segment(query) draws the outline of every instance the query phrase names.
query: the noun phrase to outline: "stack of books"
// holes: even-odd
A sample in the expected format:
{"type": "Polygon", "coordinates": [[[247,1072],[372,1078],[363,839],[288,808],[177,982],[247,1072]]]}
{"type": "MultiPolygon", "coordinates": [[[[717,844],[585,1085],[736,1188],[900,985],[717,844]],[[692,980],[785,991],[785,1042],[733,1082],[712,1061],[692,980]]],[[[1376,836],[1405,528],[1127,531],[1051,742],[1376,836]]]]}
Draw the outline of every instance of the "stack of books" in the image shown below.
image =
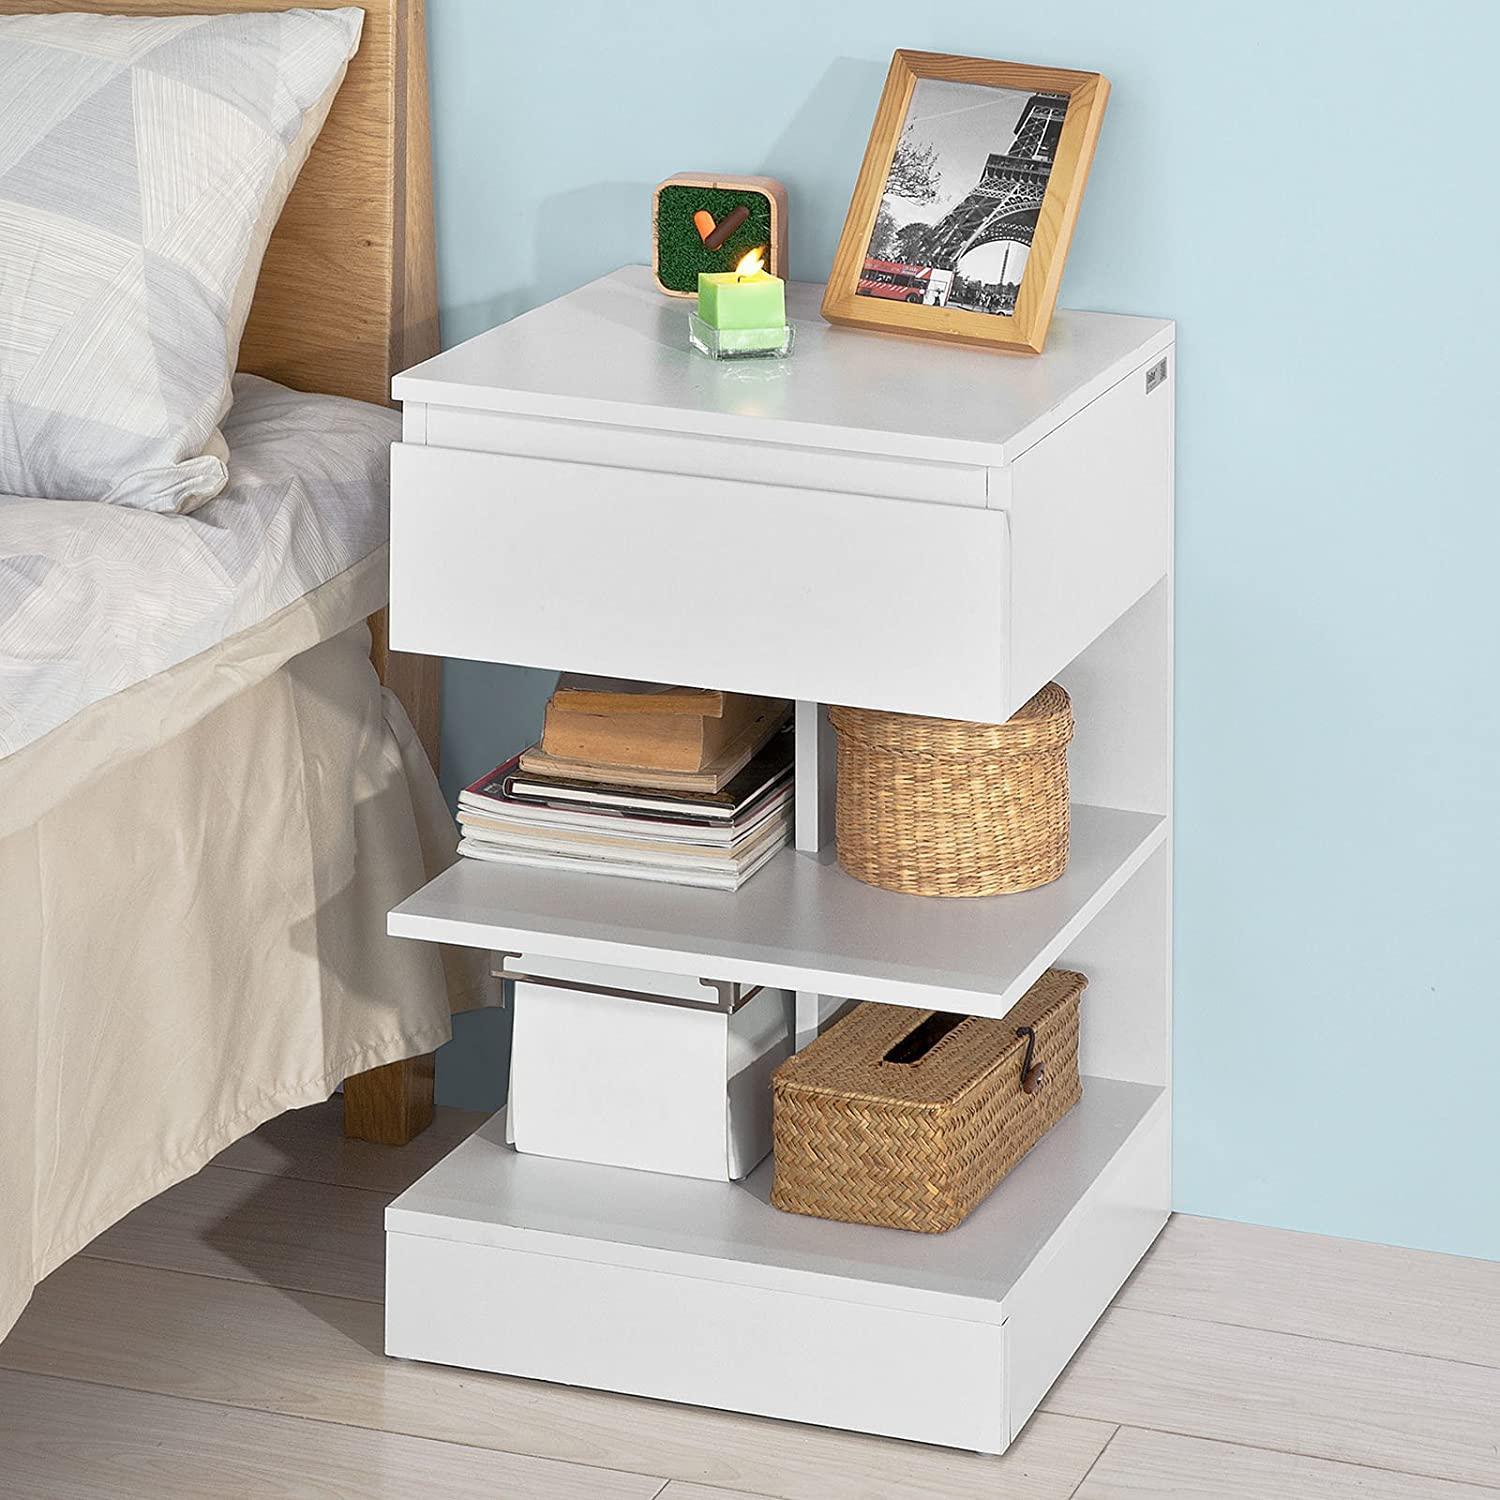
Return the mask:
{"type": "Polygon", "coordinates": [[[739,888],[790,840],[793,814],[793,739],[787,702],[700,689],[565,675],[548,705],[542,740],[460,793],[461,855],[536,868],[561,868],[731,891],[739,888]]]}

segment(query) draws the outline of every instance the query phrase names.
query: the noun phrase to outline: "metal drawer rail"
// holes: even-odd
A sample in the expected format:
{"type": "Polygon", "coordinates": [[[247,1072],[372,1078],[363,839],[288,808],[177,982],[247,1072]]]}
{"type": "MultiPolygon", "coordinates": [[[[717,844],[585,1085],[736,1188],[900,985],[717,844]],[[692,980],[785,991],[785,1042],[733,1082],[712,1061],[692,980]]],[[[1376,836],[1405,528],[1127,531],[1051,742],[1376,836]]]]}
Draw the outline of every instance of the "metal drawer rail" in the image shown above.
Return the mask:
{"type": "Polygon", "coordinates": [[[647,991],[613,987],[595,983],[528,974],[508,966],[506,960],[522,958],[521,953],[499,952],[494,955],[497,962],[492,972],[495,977],[505,980],[683,1008],[706,1010],[732,1014],[757,995],[764,986],[758,985],[742,990],[737,982],[698,977],[697,983],[716,992],[714,1000],[662,995],[647,991]]]}

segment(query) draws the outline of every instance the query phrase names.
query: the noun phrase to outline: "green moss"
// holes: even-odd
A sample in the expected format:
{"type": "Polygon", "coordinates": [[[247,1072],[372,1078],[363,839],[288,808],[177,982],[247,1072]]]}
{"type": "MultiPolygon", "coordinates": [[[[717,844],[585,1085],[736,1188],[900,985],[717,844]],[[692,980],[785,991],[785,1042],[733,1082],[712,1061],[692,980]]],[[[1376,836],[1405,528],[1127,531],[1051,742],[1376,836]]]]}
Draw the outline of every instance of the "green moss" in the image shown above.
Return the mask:
{"type": "Polygon", "coordinates": [[[725,272],[733,270],[740,258],[755,247],[769,247],[771,207],[766,195],[758,192],[706,188],[680,184],[664,187],[659,194],[657,214],[658,274],[663,285],[677,291],[696,293],[699,272],[725,272]],[[741,204],[750,210],[749,217],[717,252],[705,248],[692,218],[697,209],[707,209],[718,223],[741,204]]]}

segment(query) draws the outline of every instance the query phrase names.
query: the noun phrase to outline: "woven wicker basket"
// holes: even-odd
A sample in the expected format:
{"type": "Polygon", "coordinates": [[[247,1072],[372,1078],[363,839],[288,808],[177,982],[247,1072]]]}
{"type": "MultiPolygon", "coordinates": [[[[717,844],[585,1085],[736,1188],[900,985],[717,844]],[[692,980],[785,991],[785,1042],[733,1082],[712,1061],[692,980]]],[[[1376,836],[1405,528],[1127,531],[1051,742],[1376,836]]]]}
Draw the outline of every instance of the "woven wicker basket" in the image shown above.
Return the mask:
{"type": "Polygon", "coordinates": [[[1079,1000],[1088,980],[1076,972],[1049,969],[1003,1019],[960,1017],[896,1006],[863,1003],[776,1070],[773,1089],[774,1205],[783,1210],[831,1219],[929,1232],[942,1232],[957,1226],[1081,1096],[1078,1062],[1079,1000]]]}
{"type": "Polygon", "coordinates": [[[836,816],[838,858],[847,871],[866,883],[900,892],[937,896],[980,896],[1025,891],[1059,878],[1068,863],[1069,808],[1066,750],[1074,729],[1069,698],[1063,687],[1051,682],[1004,724],[991,725],[839,707],[829,709],[838,737],[836,816]]]}

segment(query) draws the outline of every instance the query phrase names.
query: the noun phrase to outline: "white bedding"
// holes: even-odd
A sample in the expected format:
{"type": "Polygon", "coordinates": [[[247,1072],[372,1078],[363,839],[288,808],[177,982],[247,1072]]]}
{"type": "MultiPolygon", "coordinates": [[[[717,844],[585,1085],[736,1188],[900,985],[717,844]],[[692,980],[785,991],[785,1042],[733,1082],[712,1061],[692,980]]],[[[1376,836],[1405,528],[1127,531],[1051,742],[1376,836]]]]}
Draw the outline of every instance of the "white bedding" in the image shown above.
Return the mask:
{"type": "Polygon", "coordinates": [[[52,732],[90,705],[177,664],[270,617],[379,549],[387,541],[389,447],[399,435],[399,418],[393,411],[335,397],[306,395],[242,373],[234,381],[234,404],[222,427],[230,451],[229,488],[189,516],[97,504],[0,496],[0,759],[52,732]]]}
{"type": "Polygon", "coordinates": [[[40,744],[0,763],[0,1341],[39,1280],[136,1205],[194,1172],[230,1142],[282,1111],[323,1099],[349,1074],[434,1049],[449,1036],[449,1010],[488,1000],[480,957],[385,936],[385,911],[454,859],[455,830],[430,767],[399,702],[377,682],[360,611],[372,602],[355,575],[371,574],[383,589],[384,551],[229,642],[87,709],[40,744]],[[151,748],[121,756],[120,742],[151,748]]]}
{"type": "Polygon", "coordinates": [[[108,1225],[274,1114],[325,1097],[342,1077],[440,1046],[453,1009],[493,1000],[481,954],[388,938],[384,913],[454,859],[455,827],[402,705],[376,679],[365,618],[387,600],[387,463],[398,419],[380,408],[292,392],[242,376],[228,421],[231,488],[188,517],[88,503],[0,499],[0,1101],[0,1340],[39,1280],[108,1225]]]}

